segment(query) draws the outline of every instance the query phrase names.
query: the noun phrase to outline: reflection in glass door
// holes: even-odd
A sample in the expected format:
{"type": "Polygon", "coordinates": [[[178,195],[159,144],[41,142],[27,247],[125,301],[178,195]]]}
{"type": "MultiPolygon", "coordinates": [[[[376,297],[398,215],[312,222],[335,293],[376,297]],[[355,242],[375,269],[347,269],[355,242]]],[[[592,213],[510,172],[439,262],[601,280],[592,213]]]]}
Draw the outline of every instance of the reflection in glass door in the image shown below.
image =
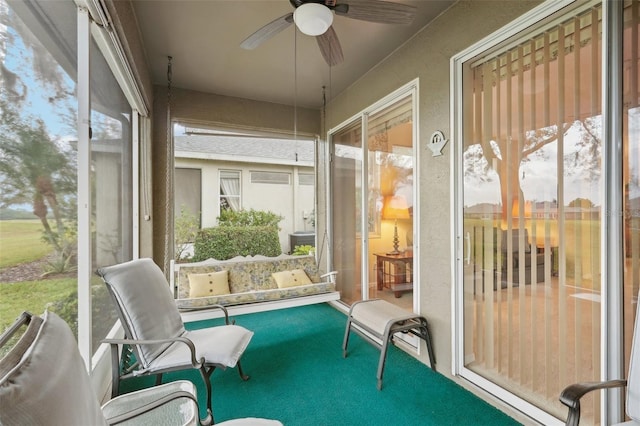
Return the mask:
{"type": "Polygon", "coordinates": [[[332,135],[331,197],[332,213],[332,253],[333,269],[339,271],[336,284],[341,294],[341,300],[350,305],[354,302],[362,299],[361,243],[360,237],[362,225],[361,221],[362,213],[362,130],[361,121],[357,120],[332,135]]]}
{"type": "Polygon", "coordinates": [[[332,253],[333,269],[338,270],[337,285],[342,301],[349,305],[357,301],[370,298],[379,298],[387,300],[410,311],[414,309],[414,284],[417,275],[413,268],[414,155],[414,107],[415,89],[411,88],[387,100],[331,134],[331,209],[332,253]]]}
{"type": "MultiPolygon", "coordinates": [[[[463,233],[465,237],[464,310],[464,374],[484,379],[558,418],[566,417],[566,409],[557,401],[561,390],[570,383],[600,379],[601,253],[602,177],[601,36],[602,9],[597,6],[564,13],[554,21],[511,38],[493,52],[483,52],[463,64],[463,135],[462,170],[464,175],[463,194],[463,233]]],[[[582,401],[583,425],[599,418],[599,394],[595,393],[582,401]]]]}
{"type": "Polygon", "coordinates": [[[369,282],[369,297],[383,299],[411,311],[413,310],[414,288],[413,247],[413,132],[412,99],[409,95],[371,114],[367,120],[368,184],[368,199],[369,217],[374,226],[370,225],[368,246],[369,282]]]}
{"type": "Polygon", "coordinates": [[[639,57],[640,41],[640,0],[635,0],[625,5],[623,17],[623,48],[622,81],[623,85],[622,102],[623,181],[624,225],[624,284],[623,291],[625,375],[628,374],[631,340],[633,333],[640,286],[640,61],[639,57]]]}

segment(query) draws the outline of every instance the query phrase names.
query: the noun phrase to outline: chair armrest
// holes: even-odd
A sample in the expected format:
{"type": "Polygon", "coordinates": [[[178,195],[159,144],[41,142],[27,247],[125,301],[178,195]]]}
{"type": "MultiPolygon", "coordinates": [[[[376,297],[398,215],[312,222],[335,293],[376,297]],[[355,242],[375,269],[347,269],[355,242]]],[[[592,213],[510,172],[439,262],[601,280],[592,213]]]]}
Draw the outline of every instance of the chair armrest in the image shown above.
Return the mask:
{"type": "Polygon", "coordinates": [[[29,312],[23,311],[20,316],[16,319],[12,325],[4,331],[0,337],[0,348],[4,346],[15,333],[19,330],[21,326],[28,324],[31,320],[34,315],[29,312]]]}
{"type": "Polygon", "coordinates": [[[561,393],[559,399],[563,404],[569,408],[569,414],[567,418],[566,425],[576,426],[579,424],[580,414],[580,399],[586,394],[592,391],[596,390],[621,387],[625,387],[627,385],[627,381],[622,379],[613,380],[598,382],[584,382],[572,384],[566,387],[561,393]]]}
{"type": "Polygon", "coordinates": [[[330,272],[320,275],[321,278],[329,277],[329,281],[333,283],[337,282],[336,281],[336,277],[338,273],[338,271],[330,271],[330,272]]]}
{"type": "MultiPolygon", "coordinates": [[[[175,391],[156,400],[116,416],[107,419],[108,425],[113,425],[121,423],[158,408],[173,400],[181,398],[188,398],[194,401],[197,408],[198,404],[197,398],[192,393],[185,391],[175,391]]],[[[209,414],[206,419],[200,419],[200,425],[207,426],[212,424],[212,419],[209,414]]],[[[195,415],[198,415],[197,410],[195,415]]]]}
{"type": "Polygon", "coordinates": [[[220,309],[223,311],[225,318],[225,323],[226,325],[235,324],[235,320],[234,320],[230,322],[229,319],[228,310],[223,305],[217,304],[213,304],[211,305],[207,305],[207,309],[211,308],[220,309]]]}
{"type": "Polygon", "coordinates": [[[194,368],[200,368],[205,362],[204,356],[199,360],[196,359],[196,351],[195,346],[190,339],[183,337],[175,337],[175,338],[147,340],[121,339],[105,339],[100,342],[112,345],[117,345],[126,344],[139,346],[140,345],[148,345],[168,343],[181,342],[187,345],[189,348],[191,356],[191,363],[194,368]]]}
{"type": "Polygon", "coordinates": [[[235,320],[229,320],[228,310],[225,306],[218,304],[212,304],[210,305],[197,306],[189,307],[181,307],[178,309],[182,312],[196,311],[200,311],[214,309],[220,309],[223,311],[225,320],[225,325],[235,325],[235,320]]]}

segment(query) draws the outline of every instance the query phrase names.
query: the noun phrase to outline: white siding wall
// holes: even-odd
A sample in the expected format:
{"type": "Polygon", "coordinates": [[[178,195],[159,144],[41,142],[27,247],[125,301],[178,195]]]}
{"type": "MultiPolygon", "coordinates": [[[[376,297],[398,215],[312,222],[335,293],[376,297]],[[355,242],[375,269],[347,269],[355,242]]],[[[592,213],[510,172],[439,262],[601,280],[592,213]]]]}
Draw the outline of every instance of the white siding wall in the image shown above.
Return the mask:
{"type": "Polygon", "coordinates": [[[175,158],[175,167],[193,168],[202,169],[202,228],[212,227],[218,225],[216,219],[219,215],[219,170],[236,170],[241,171],[241,201],[243,209],[268,210],[284,217],[280,224],[279,238],[283,252],[289,252],[289,234],[298,231],[313,231],[311,224],[303,219],[303,213],[311,214],[314,209],[314,187],[310,185],[299,185],[298,173],[313,173],[314,169],[310,166],[295,166],[207,160],[175,158]],[[251,171],[283,172],[291,175],[290,184],[251,183],[251,171]]]}

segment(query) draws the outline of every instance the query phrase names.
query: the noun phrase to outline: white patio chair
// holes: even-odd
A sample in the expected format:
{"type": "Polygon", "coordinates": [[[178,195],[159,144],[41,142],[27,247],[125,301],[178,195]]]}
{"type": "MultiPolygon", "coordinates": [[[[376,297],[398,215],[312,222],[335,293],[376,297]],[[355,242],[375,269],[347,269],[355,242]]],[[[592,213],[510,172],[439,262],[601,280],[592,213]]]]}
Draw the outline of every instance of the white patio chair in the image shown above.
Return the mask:
{"type": "Polygon", "coordinates": [[[98,273],[103,279],[115,303],[125,334],[125,339],[108,339],[103,342],[111,344],[112,374],[112,396],[118,396],[120,379],[143,375],[157,375],[156,384],[161,384],[162,373],[193,368],[200,371],[207,390],[207,410],[213,417],[210,376],[216,368],[238,367],[241,378],[247,381],[249,377],[243,373],[239,360],[253,336],[252,332],[240,326],[230,323],[226,309],[220,305],[216,307],[224,311],[226,321],[225,325],[190,331],[186,330],[165,277],[159,267],[150,259],[144,258],[98,269],[98,273]],[[130,364],[131,358],[131,347],[135,356],[134,362],[130,364]]]}
{"type": "MultiPolygon", "coordinates": [[[[0,361],[0,423],[4,426],[43,425],[110,425],[125,422],[129,425],[208,425],[212,419],[208,417],[200,423],[195,387],[191,382],[182,380],[122,395],[109,401],[101,407],[91,385],[91,381],[77,347],[76,341],[68,325],[54,313],[47,312],[41,317],[25,313],[8,329],[0,337],[0,347],[4,346],[18,330],[26,329],[17,342],[0,361]]],[[[219,425],[282,425],[278,421],[248,418],[224,422],[219,425]]]]}

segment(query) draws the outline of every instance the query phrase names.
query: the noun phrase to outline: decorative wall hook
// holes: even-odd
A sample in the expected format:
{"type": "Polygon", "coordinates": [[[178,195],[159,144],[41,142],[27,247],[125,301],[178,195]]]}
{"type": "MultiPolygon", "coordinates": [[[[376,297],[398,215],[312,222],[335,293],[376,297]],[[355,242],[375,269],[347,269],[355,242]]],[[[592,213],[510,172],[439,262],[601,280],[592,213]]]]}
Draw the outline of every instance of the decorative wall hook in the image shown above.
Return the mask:
{"type": "Polygon", "coordinates": [[[442,131],[435,131],[432,135],[430,141],[426,146],[431,150],[434,157],[442,155],[442,150],[448,141],[445,137],[442,131]]]}

